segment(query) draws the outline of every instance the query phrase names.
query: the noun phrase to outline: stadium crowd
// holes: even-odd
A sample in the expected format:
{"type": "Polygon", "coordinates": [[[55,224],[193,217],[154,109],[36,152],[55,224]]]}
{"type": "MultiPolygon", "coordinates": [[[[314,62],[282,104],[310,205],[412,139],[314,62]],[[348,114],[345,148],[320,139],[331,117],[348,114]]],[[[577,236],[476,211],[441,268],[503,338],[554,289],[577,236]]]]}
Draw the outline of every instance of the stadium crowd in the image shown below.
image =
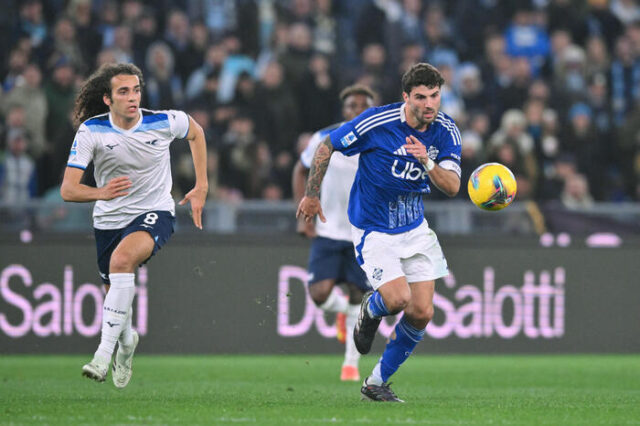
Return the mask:
{"type": "MultiPolygon", "coordinates": [[[[454,118],[461,131],[463,143],[463,183],[478,164],[495,160],[510,167],[519,180],[518,200],[560,200],[567,208],[587,207],[595,201],[640,201],[640,6],[636,0],[520,0],[516,1],[476,0],[6,0],[0,18],[0,202],[17,204],[34,197],[56,197],[75,131],[71,115],[78,88],[99,65],[109,62],[134,62],[144,71],[143,107],[151,109],[183,109],[206,130],[209,154],[210,199],[237,201],[245,199],[291,199],[291,170],[313,132],[340,120],[339,91],[348,84],[363,83],[380,93],[379,104],[400,101],[400,77],[410,64],[426,60],[439,68],[447,80],[442,89],[442,110],[454,118]]],[[[187,143],[173,142],[172,153],[175,197],[180,197],[193,186],[194,177],[187,143]]],[[[466,197],[465,184],[458,197],[466,197]]]]}

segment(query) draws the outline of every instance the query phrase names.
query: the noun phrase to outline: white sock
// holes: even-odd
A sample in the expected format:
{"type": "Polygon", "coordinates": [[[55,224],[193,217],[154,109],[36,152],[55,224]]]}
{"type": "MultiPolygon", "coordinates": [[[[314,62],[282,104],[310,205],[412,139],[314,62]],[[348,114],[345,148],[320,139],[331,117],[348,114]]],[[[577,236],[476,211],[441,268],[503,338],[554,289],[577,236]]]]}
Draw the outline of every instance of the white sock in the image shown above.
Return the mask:
{"type": "Polygon", "coordinates": [[[127,317],[135,294],[135,285],[134,280],[136,276],[132,273],[114,273],[108,275],[111,283],[110,288],[105,297],[103,308],[102,331],[100,344],[94,356],[110,361],[117,341],[127,321],[127,317]]]}
{"type": "Polygon", "coordinates": [[[320,307],[323,310],[329,312],[347,312],[348,306],[348,301],[343,295],[338,293],[338,290],[334,287],[331,292],[327,299],[320,307]]]}
{"type": "Polygon", "coordinates": [[[371,384],[379,386],[382,385],[383,381],[381,375],[381,364],[380,366],[381,359],[380,359],[374,368],[371,374],[366,380],[368,384],[371,384]]]}
{"type": "Polygon", "coordinates": [[[125,347],[131,346],[133,344],[132,323],[132,308],[130,308],[128,312],[127,318],[123,329],[118,340],[119,345],[121,350],[125,347]]]}
{"type": "Polygon", "coordinates": [[[346,330],[345,353],[345,358],[343,366],[347,365],[358,366],[358,362],[360,357],[360,354],[355,346],[353,338],[353,331],[359,314],[360,304],[349,304],[348,307],[346,319],[346,330]]]}

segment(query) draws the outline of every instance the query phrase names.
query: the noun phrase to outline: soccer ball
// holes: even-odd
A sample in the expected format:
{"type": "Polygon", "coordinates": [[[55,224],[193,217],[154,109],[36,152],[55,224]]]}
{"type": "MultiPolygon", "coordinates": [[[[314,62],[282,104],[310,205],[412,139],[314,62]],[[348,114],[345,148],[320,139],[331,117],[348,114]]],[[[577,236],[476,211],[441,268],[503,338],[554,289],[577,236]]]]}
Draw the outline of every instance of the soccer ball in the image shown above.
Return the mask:
{"type": "Polygon", "coordinates": [[[482,209],[491,211],[500,210],[510,205],[515,197],[517,189],[517,184],[513,173],[505,166],[499,163],[487,163],[480,166],[473,171],[468,182],[468,193],[471,200],[476,206],[482,209]]]}

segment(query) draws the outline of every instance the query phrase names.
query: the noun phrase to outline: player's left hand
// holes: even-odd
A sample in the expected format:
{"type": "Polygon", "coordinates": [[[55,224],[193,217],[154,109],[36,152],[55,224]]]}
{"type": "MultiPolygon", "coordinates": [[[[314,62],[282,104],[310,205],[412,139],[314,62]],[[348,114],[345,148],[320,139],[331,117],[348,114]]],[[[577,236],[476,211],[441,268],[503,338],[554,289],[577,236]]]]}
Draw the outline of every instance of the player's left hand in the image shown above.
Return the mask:
{"type": "Polygon", "coordinates": [[[411,135],[405,138],[407,143],[403,146],[409,154],[413,155],[416,159],[422,162],[426,161],[428,157],[426,147],[423,143],[414,136],[411,135]]]}
{"type": "Polygon", "coordinates": [[[194,187],[191,191],[188,192],[185,196],[179,203],[179,205],[184,205],[190,201],[193,222],[196,227],[202,230],[202,213],[206,198],[208,190],[205,188],[194,187]]]}

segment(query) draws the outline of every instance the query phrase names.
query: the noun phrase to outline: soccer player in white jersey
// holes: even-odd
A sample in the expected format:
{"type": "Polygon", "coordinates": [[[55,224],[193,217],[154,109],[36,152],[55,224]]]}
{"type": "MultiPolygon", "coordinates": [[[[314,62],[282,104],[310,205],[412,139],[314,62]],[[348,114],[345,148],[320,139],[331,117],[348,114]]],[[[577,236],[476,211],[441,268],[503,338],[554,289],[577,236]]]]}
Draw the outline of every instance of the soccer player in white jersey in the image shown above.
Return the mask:
{"type": "Polygon", "coordinates": [[[377,401],[402,402],[390,388],[388,379],[410,355],[419,341],[423,339],[425,328],[434,314],[433,300],[435,280],[448,274],[447,263],[435,233],[430,229],[425,219],[422,195],[430,191],[430,183],[452,198],[459,192],[461,140],[459,132],[452,119],[440,111],[440,90],[444,80],[439,71],[430,64],[420,63],[412,66],[402,77],[403,102],[369,109],[332,132],[319,146],[312,161],[304,197],[299,204],[297,214],[310,222],[316,215],[325,220],[318,196],[332,153],[336,150],[348,155],[360,154],[358,171],[351,190],[348,211],[357,258],[375,291],[364,296],[354,334],[355,343],[360,353],[368,353],[382,317],[403,312],[379,361],[361,387],[362,398],[377,401]]]}
{"type": "MultiPolygon", "coordinates": [[[[345,343],[345,354],[340,377],[344,381],[360,381],[358,366],[360,355],[355,346],[353,332],[363,294],[370,289],[366,276],[356,261],[351,236],[351,227],[347,215],[349,192],[358,167],[358,155],[348,157],[337,152],[331,159],[321,189],[320,196],[324,213],[328,219],[324,222],[307,222],[299,218],[298,231],[309,238],[313,238],[309,259],[309,294],[316,305],[326,312],[337,312],[338,338],[345,343]],[[345,283],[349,294],[349,300],[342,297],[335,289],[335,285],[345,283]]],[[[294,198],[299,202],[304,195],[304,189],[314,152],[322,140],[333,130],[344,123],[338,123],[314,133],[294,168],[292,181],[294,198]]],[[[377,96],[371,89],[362,85],[355,85],[345,88],[340,94],[343,119],[350,121],[368,108],[372,107],[377,96]]]]}
{"type": "Polygon", "coordinates": [[[175,220],[175,205],[170,193],[172,185],[169,149],[170,143],[176,138],[189,140],[197,179],[194,188],[180,201],[181,205],[190,203],[194,225],[202,230],[202,211],[208,190],[206,167],[206,143],[203,129],[184,112],[175,110],[153,111],[140,109],[141,91],[144,83],[141,71],[134,64],[109,64],[103,66],[86,80],[77,98],[74,112],[78,128],[70,153],[60,193],[65,201],[80,202],[95,202],[93,217],[99,272],[107,290],[103,307],[102,332],[99,346],[91,362],[83,366],[82,374],[101,383],[105,380],[116,344],[119,348],[113,361],[112,376],[114,384],[121,389],[128,384],[132,373],[132,359],[139,337],[131,327],[132,304],[135,292],[134,274],[137,267],[146,262],[166,243],[173,232],[175,220]],[[96,188],[81,183],[84,170],[93,160],[96,188]]]}

